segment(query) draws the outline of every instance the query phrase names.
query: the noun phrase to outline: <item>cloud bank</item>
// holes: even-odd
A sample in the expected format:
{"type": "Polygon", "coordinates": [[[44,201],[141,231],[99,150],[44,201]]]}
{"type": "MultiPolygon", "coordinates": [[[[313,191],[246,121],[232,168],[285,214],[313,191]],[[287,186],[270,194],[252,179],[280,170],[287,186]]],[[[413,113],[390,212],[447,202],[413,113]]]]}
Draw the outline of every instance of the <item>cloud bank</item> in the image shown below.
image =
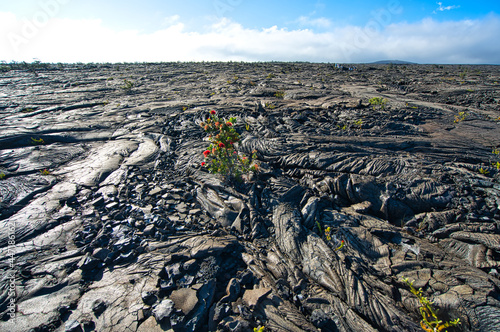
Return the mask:
{"type": "MultiPolygon", "coordinates": [[[[327,31],[316,32],[312,29],[288,29],[275,26],[263,29],[249,29],[236,22],[223,18],[208,26],[202,31],[191,31],[177,15],[165,19],[165,28],[146,35],[136,30],[118,31],[108,28],[99,20],[73,20],[54,17],[46,20],[31,21],[20,19],[13,14],[0,12],[0,60],[31,61],[35,58],[48,62],[148,62],[171,61],[297,61],[354,63],[375,61],[383,59],[398,59],[422,63],[481,63],[500,64],[500,45],[497,41],[500,34],[500,18],[494,14],[479,20],[469,20],[440,22],[430,18],[414,23],[393,23],[372,21],[364,27],[357,26],[331,27],[327,31]]],[[[332,24],[328,21],[317,21],[316,24],[325,28],[332,24]]],[[[298,18],[306,23],[309,18],[298,18]]]]}

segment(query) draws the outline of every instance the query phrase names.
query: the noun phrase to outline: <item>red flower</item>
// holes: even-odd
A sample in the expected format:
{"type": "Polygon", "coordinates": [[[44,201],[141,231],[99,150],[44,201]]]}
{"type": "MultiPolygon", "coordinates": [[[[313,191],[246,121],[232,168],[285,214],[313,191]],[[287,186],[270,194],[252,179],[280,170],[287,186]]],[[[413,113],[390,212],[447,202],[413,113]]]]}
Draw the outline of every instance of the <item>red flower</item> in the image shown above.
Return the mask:
{"type": "Polygon", "coordinates": [[[215,115],[216,113],[216,111],[215,110],[211,110],[210,113],[211,115],[215,115]]]}
{"type": "Polygon", "coordinates": [[[230,127],[232,126],[232,123],[229,121],[228,122],[227,120],[226,125],[230,127]]]}
{"type": "Polygon", "coordinates": [[[221,148],[225,148],[225,145],[223,143],[219,143],[219,147],[221,148]]]}
{"type": "Polygon", "coordinates": [[[206,164],[207,163],[203,162],[202,161],[201,166],[205,166],[206,164]]]}
{"type": "Polygon", "coordinates": [[[208,156],[211,152],[208,150],[204,151],[203,153],[206,159],[207,156],[208,158],[208,156]]]}
{"type": "Polygon", "coordinates": [[[215,125],[217,127],[219,127],[220,123],[218,122],[216,122],[215,125]]]}

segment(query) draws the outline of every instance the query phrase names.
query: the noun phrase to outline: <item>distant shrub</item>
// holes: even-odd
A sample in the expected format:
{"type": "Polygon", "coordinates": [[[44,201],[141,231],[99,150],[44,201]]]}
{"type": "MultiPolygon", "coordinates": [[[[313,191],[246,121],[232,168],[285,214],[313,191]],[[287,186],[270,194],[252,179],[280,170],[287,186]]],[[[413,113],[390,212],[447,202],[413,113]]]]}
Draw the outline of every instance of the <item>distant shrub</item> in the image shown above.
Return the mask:
{"type": "Polygon", "coordinates": [[[370,105],[375,106],[379,106],[381,109],[385,109],[385,107],[387,103],[387,99],[380,97],[374,97],[370,99],[369,100],[370,105]]]}
{"type": "Polygon", "coordinates": [[[120,89],[124,89],[123,90],[128,92],[129,91],[134,87],[134,83],[133,82],[126,79],[124,79],[124,85],[120,87],[122,88],[120,89]]]}
{"type": "Polygon", "coordinates": [[[274,97],[282,99],[285,97],[285,91],[281,90],[277,91],[276,91],[274,95],[274,97]]]}

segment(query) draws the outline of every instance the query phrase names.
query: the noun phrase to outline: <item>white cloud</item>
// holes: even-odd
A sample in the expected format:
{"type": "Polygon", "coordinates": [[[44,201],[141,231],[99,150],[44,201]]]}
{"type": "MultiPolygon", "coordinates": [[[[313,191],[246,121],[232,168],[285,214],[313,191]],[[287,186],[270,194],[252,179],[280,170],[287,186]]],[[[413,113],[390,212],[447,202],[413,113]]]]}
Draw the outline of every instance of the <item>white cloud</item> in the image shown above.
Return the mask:
{"type": "Polygon", "coordinates": [[[164,18],[163,26],[171,26],[179,22],[180,18],[180,16],[178,15],[174,15],[164,18]]]}
{"type": "Polygon", "coordinates": [[[320,28],[329,28],[332,24],[331,20],[328,19],[323,17],[317,18],[311,18],[311,16],[300,16],[297,20],[296,22],[302,26],[308,26],[320,28]]]}
{"type": "Polygon", "coordinates": [[[460,8],[460,5],[457,6],[457,5],[446,6],[444,7],[442,2],[438,2],[436,3],[440,6],[432,13],[436,14],[437,11],[441,11],[441,12],[450,10],[460,8]]]}
{"type": "Polygon", "coordinates": [[[497,42],[500,31],[500,18],[492,15],[480,20],[470,20],[443,22],[428,19],[415,23],[394,23],[386,26],[374,25],[367,27],[348,26],[321,32],[305,29],[290,30],[275,26],[264,29],[249,29],[228,19],[222,19],[198,32],[192,32],[175,16],[170,18],[166,27],[153,33],[145,34],[135,30],[117,31],[105,27],[100,20],[74,20],[54,18],[42,27],[37,27],[27,36],[29,22],[21,20],[9,13],[0,13],[0,60],[31,61],[35,58],[49,62],[79,62],[208,61],[271,61],[369,62],[384,59],[398,59],[424,63],[491,63],[500,64],[500,46],[497,42]]]}

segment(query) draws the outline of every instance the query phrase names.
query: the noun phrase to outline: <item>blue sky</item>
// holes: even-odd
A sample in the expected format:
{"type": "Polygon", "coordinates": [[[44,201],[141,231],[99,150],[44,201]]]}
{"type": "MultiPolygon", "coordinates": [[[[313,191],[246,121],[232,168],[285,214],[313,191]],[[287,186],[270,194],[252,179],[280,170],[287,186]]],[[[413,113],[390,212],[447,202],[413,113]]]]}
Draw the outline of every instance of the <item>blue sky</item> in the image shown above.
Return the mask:
{"type": "Polygon", "coordinates": [[[32,61],[36,58],[48,62],[115,62],[170,61],[272,61],[355,62],[368,62],[386,59],[397,59],[423,63],[483,63],[500,64],[500,1],[433,1],[363,0],[339,1],[207,0],[161,1],[103,0],[0,0],[0,61],[32,61]]]}

